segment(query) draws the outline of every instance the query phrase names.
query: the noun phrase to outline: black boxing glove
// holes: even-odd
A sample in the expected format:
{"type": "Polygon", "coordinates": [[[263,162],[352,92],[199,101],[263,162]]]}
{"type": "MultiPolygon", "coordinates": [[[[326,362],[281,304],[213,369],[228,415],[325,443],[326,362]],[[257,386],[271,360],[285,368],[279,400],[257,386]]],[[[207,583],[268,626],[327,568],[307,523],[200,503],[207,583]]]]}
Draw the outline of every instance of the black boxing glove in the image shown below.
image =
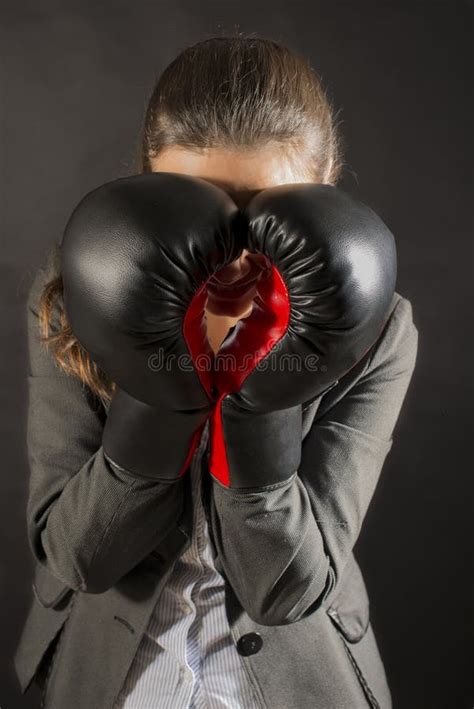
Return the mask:
{"type": "Polygon", "coordinates": [[[396,281],[396,249],[393,235],[372,209],[334,186],[306,183],[278,186],[261,191],[246,206],[244,228],[248,231],[247,250],[264,254],[269,260],[269,274],[258,281],[256,297],[251,315],[241,320],[223,343],[216,359],[216,381],[219,397],[212,418],[210,468],[212,476],[225,487],[253,489],[281,484],[298,470],[301,452],[301,405],[312,400],[334,386],[366,353],[377,340],[388,318],[396,281]]]}
{"type": "Polygon", "coordinates": [[[185,473],[209,412],[212,399],[212,352],[207,337],[204,310],[206,299],[205,283],[213,273],[238,257],[241,252],[232,223],[239,215],[236,205],[224,191],[201,179],[173,173],[151,173],[116,180],[94,190],[83,198],[68,221],[61,246],[61,262],[64,286],[64,304],[72,331],[97,364],[116,385],[103,434],[103,453],[110,463],[132,474],[173,483],[185,473]]]}

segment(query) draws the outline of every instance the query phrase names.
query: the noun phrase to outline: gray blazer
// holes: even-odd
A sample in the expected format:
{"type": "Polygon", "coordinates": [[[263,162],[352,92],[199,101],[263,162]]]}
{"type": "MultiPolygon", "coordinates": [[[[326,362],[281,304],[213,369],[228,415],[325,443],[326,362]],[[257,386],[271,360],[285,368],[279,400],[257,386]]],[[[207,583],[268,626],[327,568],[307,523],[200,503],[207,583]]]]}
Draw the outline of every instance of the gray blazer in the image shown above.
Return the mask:
{"type": "MultiPolygon", "coordinates": [[[[350,709],[392,706],[390,691],[370,619],[368,594],[353,550],[392,440],[392,435],[415,365],[418,337],[410,302],[395,292],[390,317],[380,337],[362,360],[323,395],[303,406],[302,464],[291,480],[263,493],[227,489],[204,474],[203,496],[217,567],[225,579],[227,617],[237,649],[262,706],[274,709],[350,709]]],[[[154,607],[175,562],[191,542],[192,504],[188,474],[174,485],[155,482],[110,469],[100,445],[107,408],[79,379],[63,374],[39,340],[37,313],[39,293],[57,268],[57,249],[53,249],[47,265],[39,270],[30,291],[27,309],[30,357],[27,441],[30,469],[27,521],[28,538],[35,562],[32,601],[14,658],[22,693],[35,681],[43,687],[45,707],[54,709],[112,709],[154,607]]]]}

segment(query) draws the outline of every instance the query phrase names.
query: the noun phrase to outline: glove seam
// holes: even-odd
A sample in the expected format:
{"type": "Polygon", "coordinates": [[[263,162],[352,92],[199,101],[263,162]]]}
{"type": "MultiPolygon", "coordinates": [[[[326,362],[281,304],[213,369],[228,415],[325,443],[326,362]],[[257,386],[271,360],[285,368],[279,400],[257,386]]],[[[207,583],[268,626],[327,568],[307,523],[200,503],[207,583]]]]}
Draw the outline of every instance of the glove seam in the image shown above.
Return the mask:
{"type": "Polygon", "coordinates": [[[184,474],[179,476],[174,479],[167,479],[142,475],[138,473],[133,472],[121,466],[111,459],[104,451],[104,457],[111,466],[117,470],[128,475],[133,478],[132,483],[138,480],[145,480],[154,482],[158,482],[166,484],[172,484],[179,481],[183,476],[184,474]]]}

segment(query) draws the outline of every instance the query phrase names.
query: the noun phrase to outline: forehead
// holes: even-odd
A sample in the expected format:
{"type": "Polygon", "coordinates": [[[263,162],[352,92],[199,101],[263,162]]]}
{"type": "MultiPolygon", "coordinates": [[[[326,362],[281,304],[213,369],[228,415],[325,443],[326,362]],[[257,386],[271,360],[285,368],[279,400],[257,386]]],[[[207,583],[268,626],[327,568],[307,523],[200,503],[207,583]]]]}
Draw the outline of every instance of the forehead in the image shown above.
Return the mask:
{"type": "Polygon", "coordinates": [[[151,164],[153,171],[165,171],[182,173],[208,180],[228,192],[231,196],[242,197],[250,196],[260,190],[277,185],[304,181],[301,176],[297,174],[290,160],[286,157],[276,148],[266,148],[247,150],[229,150],[217,148],[199,150],[191,150],[171,145],[156,157],[151,159],[151,164]]]}

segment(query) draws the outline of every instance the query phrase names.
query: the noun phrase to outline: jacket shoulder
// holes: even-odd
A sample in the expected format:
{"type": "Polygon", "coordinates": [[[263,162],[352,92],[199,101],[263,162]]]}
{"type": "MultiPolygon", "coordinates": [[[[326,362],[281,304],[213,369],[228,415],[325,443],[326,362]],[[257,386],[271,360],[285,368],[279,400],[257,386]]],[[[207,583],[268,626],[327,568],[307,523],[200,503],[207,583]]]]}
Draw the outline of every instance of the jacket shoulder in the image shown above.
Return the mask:
{"type": "MultiPolygon", "coordinates": [[[[52,354],[43,340],[43,334],[39,316],[42,296],[48,284],[60,275],[59,244],[55,243],[46,253],[41,264],[36,270],[30,280],[26,301],[26,322],[29,357],[29,374],[37,376],[66,376],[57,364],[52,354]]],[[[61,328],[61,296],[59,292],[51,303],[51,310],[49,318],[49,333],[53,334],[61,328]]]]}
{"type": "Polygon", "coordinates": [[[38,315],[39,307],[41,296],[47,284],[56,278],[60,276],[60,254],[59,243],[55,242],[47,251],[40,266],[36,269],[29,282],[26,304],[28,314],[38,315]]]}
{"type": "Polygon", "coordinates": [[[390,313],[388,318],[376,342],[369,351],[368,361],[365,372],[375,369],[383,363],[392,362],[405,362],[406,366],[413,368],[415,362],[418,346],[418,329],[415,323],[413,309],[411,301],[396,291],[393,296],[390,313]]]}

